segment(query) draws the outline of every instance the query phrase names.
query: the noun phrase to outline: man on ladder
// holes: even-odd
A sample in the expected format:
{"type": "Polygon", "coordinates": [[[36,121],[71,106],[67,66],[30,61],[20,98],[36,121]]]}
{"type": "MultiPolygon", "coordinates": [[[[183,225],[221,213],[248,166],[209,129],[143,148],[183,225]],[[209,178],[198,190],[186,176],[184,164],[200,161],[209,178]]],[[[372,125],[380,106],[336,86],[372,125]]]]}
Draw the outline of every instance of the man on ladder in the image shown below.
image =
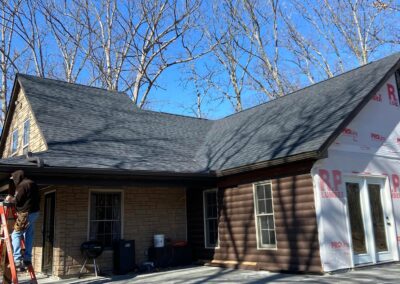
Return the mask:
{"type": "Polygon", "coordinates": [[[15,195],[8,195],[4,201],[8,203],[15,203],[15,207],[17,212],[17,218],[14,226],[14,230],[11,236],[13,249],[14,260],[16,268],[22,271],[27,267],[32,266],[32,251],[34,235],[34,225],[39,215],[40,197],[39,191],[37,185],[31,180],[25,177],[23,170],[18,170],[11,174],[11,178],[15,186],[15,195]],[[21,251],[21,244],[22,236],[24,236],[25,246],[25,251],[23,257],[21,251]]]}

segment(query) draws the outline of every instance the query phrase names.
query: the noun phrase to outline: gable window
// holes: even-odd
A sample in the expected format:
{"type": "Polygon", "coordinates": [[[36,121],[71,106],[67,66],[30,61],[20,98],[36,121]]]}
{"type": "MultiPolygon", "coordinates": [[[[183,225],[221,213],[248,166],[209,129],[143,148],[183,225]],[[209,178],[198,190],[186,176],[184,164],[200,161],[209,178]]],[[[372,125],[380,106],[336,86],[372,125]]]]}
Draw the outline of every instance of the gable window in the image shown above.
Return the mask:
{"type": "Polygon", "coordinates": [[[117,240],[121,238],[121,192],[90,192],[90,211],[89,234],[89,240],[97,240],[103,243],[106,248],[110,248],[114,240],[117,240]]]}
{"type": "Polygon", "coordinates": [[[266,248],[276,248],[276,237],[274,219],[272,188],[271,183],[259,183],[254,185],[254,194],[255,212],[257,235],[257,244],[259,249],[266,248]]]}
{"type": "Polygon", "coordinates": [[[17,152],[18,148],[18,129],[15,129],[12,133],[11,151],[11,154],[15,154],[17,152]]]}
{"type": "Polygon", "coordinates": [[[206,248],[213,248],[218,247],[218,208],[217,189],[211,189],[203,191],[204,218],[204,239],[206,248]]]}
{"type": "Polygon", "coordinates": [[[28,150],[27,149],[29,145],[30,127],[30,120],[28,119],[24,122],[23,129],[23,146],[24,152],[28,150]]]}

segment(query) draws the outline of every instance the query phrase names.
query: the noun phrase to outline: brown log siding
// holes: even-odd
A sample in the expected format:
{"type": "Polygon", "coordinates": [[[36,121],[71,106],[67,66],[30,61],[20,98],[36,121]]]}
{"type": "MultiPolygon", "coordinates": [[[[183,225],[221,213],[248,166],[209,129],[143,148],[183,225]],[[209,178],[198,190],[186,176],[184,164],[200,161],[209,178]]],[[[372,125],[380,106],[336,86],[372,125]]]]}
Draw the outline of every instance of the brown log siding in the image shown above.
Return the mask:
{"type": "Polygon", "coordinates": [[[284,167],[254,171],[255,172],[221,178],[218,183],[219,223],[219,231],[220,249],[204,249],[203,201],[202,188],[192,188],[187,191],[188,211],[188,238],[194,249],[195,257],[200,260],[208,260],[221,265],[259,269],[274,271],[313,272],[320,273],[322,270],[320,258],[312,179],[310,173],[312,162],[292,164],[284,167]],[[255,218],[254,213],[253,182],[272,181],[272,186],[274,205],[274,212],[277,243],[277,249],[257,249],[255,218]]]}

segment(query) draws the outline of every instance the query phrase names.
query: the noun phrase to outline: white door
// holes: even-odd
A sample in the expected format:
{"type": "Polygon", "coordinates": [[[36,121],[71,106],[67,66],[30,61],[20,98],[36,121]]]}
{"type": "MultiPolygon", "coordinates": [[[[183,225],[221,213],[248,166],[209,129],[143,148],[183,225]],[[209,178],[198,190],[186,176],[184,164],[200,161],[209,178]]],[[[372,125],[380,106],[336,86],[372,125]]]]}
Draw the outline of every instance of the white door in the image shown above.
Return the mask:
{"type": "Polygon", "coordinates": [[[389,190],[385,191],[384,183],[385,179],[373,178],[352,178],[346,180],[347,204],[353,254],[354,265],[369,263],[374,263],[393,260],[395,246],[393,243],[395,239],[392,210],[390,204],[390,195],[389,190]]]}

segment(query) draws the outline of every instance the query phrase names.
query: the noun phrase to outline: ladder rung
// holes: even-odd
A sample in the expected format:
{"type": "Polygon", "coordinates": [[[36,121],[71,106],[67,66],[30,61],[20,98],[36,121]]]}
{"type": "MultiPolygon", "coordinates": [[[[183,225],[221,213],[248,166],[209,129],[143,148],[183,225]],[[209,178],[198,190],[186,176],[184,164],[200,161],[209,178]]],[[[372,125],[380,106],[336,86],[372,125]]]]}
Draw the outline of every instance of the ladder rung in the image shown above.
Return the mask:
{"type": "MultiPolygon", "coordinates": [[[[5,242],[0,244],[3,250],[5,245],[6,256],[9,260],[14,257],[11,245],[10,234],[8,230],[8,226],[7,222],[9,216],[12,216],[15,221],[15,213],[14,208],[5,206],[0,203],[0,219],[1,223],[0,242],[5,242]],[[8,214],[11,213],[11,215],[8,214]]],[[[2,265],[4,260],[4,268],[10,269],[12,281],[14,283],[18,283],[18,279],[17,272],[14,261],[11,261],[12,265],[9,262],[6,268],[7,263],[5,263],[5,259],[2,259],[3,255],[0,255],[0,262],[2,265]]],[[[30,283],[37,283],[37,281],[34,270],[32,265],[27,266],[27,271],[31,279],[30,283]]],[[[22,247],[24,247],[24,242],[25,241],[21,240],[22,247]]],[[[6,275],[3,273],[3,277],[6,275]]]]}

